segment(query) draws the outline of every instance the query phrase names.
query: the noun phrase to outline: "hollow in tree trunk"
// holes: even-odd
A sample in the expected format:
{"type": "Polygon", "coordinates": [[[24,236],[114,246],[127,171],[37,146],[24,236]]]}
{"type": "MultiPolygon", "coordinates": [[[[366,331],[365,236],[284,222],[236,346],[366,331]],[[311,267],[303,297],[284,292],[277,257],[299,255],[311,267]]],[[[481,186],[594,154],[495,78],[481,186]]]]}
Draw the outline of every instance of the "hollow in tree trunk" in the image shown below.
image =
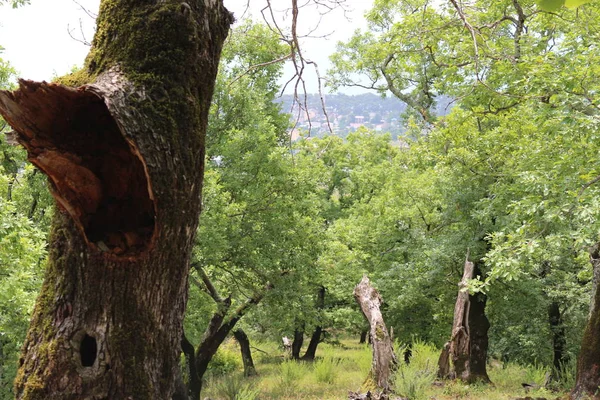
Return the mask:
{"type": "Polygon", "coordinates": [[[233,333],[235,338],[240,346],[240,350],[244,368],[244,376],[248,377],[257,375],[257,373],[253,362],[249,339],[245,332],[241,329],[236,329],[233,333]]]}
{"type": "Polygon", "coordinates": [[[46,276],[33,313],[15,384],[16,399],[171,399],[177,375],[183,315],[186,306],[188,265],[199,215],[204,159],[204,135],[221,49],[232,19],[219,0],[157,1],[135,0],[102,0],[96,34],[83,70],[61,80],[72,87],[42,82],[21,81],[17,92],[0,92],[0,113],[17,133],[19,143],[26,148],[29,160],[48,176],[57,207],[51,230],[46,276]]]}
{"type": "Polygon", "coordinates": [[[391,338],[383,319],[380,308],[383,302],[381,297],[377,290],[371,285],[367,276],[364,276],[361,281],[354,289],[354,296],[360,307],[370,326],[370,334],[372,341],[373,357],[372,366],[369,378],[365,385],[367,389],[375,389],[384,392],[390,391],[391,381],[393,373],[396,369],[397,365],[397,361],[393,349],[391,338]]]}
{"type": "Polygon", "coordinates": [[[571,394],[571,399],[578,400],[589,398],[596,399],[600,399],[600,394],[598,390],[600,386],[600,290],[598,290],[598,278],[600,274],[600,244],[597,244],[590,249],[590,257],[594,272],[594,277],[589,319],[583,336],[580,352],[578,357],[577,366],[576,384],[571,394]]]}

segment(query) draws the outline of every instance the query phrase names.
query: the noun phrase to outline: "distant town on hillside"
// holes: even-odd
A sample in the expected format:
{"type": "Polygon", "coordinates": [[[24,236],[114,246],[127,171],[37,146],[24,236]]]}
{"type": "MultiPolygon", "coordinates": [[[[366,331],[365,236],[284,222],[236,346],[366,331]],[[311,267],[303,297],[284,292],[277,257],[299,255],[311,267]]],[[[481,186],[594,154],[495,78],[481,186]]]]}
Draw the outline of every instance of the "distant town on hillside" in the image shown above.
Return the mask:
{"type": "MultiPolygon", "coordinates": [[[[333,134],[344,137],[361,127],[365,127],[383,133],[389,133],[394,141],[403,140],[405,129],[404,118],[406,114],[407,105],[393,96],[384,97],[371,93],[355,95],[335,94],[326,95],[325,102],[328,117],[333,134]]],[[[291,113],[292,120],[298,118],[298,123],[292,132],[292,139],[296,140],[302,135],[306,135],[309,130],[312,137],[322,137],[330,134],[320,98],[318,94],[310,94],[307,99],[308,113],[303,111],[298,115],[297,105],[292,109],[293,95],[284,95],[277,100],[282,103],[282,111],[291,113]]],[[[448,113],[451,106],[451,100],[446,97],[439,97],[435,110],[436,115],[444,115],[448,113]]]]}

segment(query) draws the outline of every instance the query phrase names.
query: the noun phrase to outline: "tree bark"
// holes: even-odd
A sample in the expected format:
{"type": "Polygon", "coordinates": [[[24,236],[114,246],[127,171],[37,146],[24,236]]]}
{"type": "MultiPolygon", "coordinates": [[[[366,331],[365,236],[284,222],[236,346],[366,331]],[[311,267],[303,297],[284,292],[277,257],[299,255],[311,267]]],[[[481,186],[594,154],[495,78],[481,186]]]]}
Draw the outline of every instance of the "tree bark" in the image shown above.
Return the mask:
{"type": "MultiPolygon", "coordinates": [[[[477,381],[489,383],[490,381],[486,370],[489,322],[485,314],[486,297],[482,292],[470,296],[466,289],[469,280],[473,278],[475,274],[481,275],[480,269],[467,259],[464,266],[463,276],[459,284],[459,290],[455,307],[453,324],[449,350],[449,354],[452,361],[453,369],[450,373],[445,375],[460,379],[469,383],[477,381]]],[[[444,370],[440,369],[437,374],[444,374],[444,370]]],[[[441,352],[440,361],[445,355],[441,352]]]]}
{"type": "Polygon", "coordinates": [[[583,337],[581,347],[577,363],[577,369],[576,384],[571,394],[570,399],[577,400],[588,398],[595,399],[600,399],[600,393],[597,392],[600,385],[600,290],[597,290],[598,286],[598,277],[600,274],[600,244],[597,244],[590,249],[590,258],[594,272],[594,277],[589,319],[583,337]]]}
{"type": "Polygon", "coordinates": [[[302,326],[298,328],[295,329],[294,334],[294,338],[292,344],[292,359],[297,360],[301,359],[300,358],[300,354],[304,339],[304,324],[302,324],[302,326]]]}
{"type": "MultiPolygon", "coordinates": [[[[318,324],[315,328],[306,351],[302,358],[303,360],[312,361],[315,359],[316,353],[317,348],[322,339],[323,331],[322,327],[318,321],[318,324]]],[[[325,294],[326,290],[324,286],[320,286],[318,293],[316,306],[317,310],[321,311],[324,307],[325,298],[325,294]]]]}
{"type": "Polygon", "coordinates": [[[233,332],[235,338],[240,346],[240,350],[244,368],[244,376],[248,377],[257,375],[257,373],[253,362],[249,339],[245,332],[240,328],[233,332]]]}
{"type": "Polygon", "coordinates": [[[361,281],[354,289],[354,296],[370,325],[370,335],[372,340],[373,358],[370,376],[375,387],[384,392],[388,392],[390,388],[392,375],[397,366],[397,361],[393,349],[391,339],[383,319],[380,308],[383,301],[378,291],[371,285],[367,276],[364,276],[361,281]]]}
{"type": "Polygon", "coordinates": [[[57,207],[50,238],[46,274],[24,346],[15,388],[16,399],[169,399],[173,394],[177,375],[183,315],[186,306],[188,265],[199,215],[204,159],[204,136],[221,48],[233,18],[218,0],[159,1],[135,0],[102,0],[95,39],[84,69],[61,81],[75,87],[20,80],[20,88],[12,93],[0,91],[0,113],[18,134],[18,141],[26,148],[29,160],[48,176],[57,207]]]}

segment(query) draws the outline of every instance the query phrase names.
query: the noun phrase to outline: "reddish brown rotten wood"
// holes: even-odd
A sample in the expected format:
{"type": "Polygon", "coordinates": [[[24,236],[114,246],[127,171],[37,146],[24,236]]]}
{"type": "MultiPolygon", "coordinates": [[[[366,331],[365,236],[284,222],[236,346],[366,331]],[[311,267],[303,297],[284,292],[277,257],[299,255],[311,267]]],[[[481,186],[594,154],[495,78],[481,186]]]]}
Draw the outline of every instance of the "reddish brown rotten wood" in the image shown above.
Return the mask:
{"type": "Polygon", "coordinates": [[[73,219],[83,234],[88,245],[112,257],[133,259],[149,249],[155,229],[155,206],[152,199],[152,192],[144,161],[132,142],[124,138],[115,119],[111,116],[103,99],[93,92],[95,88],[86,86],[76,89],[56,84],[21,80],[19,89],[14,92],[0,92],[0,106],[6,111],[5,118],[17,133],[17,139],[27,150],[29,160],[48,175],[54,196],[59,204],[73,219]]]}

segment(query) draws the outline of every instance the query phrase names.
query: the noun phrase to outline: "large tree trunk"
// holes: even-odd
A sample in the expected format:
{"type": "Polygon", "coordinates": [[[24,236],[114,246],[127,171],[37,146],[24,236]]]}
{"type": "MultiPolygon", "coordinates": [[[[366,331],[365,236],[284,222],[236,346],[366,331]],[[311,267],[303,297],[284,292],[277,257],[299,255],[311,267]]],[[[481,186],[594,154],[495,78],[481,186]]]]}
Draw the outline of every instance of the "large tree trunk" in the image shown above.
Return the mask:
{"type": "Polygon", "coordinates": [[[79,88],[23,80],[15,93],[0,92],[0,113],[17,132],[19,142],[27,149],[29,160],[47,174],[58,206],[50,238],[48,267],[25,343],[15,388],[17,399],[170,399],[177,374],[183,315],[186,303],[188,264],[199,215],[204,158],[204,134],[221,48],[232,19],[219,0],[161,0],[104,0],[101,4],[94,43],[83,70],[62,81],[79,88]]]}
{"type": "Polygon", "coordinates": [[[245,332],[241,329],[238,329],[233,332],[235,338],[240,346],[240,350],[244,368],[244,376],[248,377],[257,375],[257,373],[253,362],[249,339],[245,332]]]}
{"type": "Polygon", "coordinates": [[[600,399],[600,393],[597,392],[600,385],[600,290],[598,290],[598,278],[600,274],[600,245],[598,244],[590,250],[590,257],[594,272],[594,278],[589,319],[583,337],[577,364],[577,371],[576,384],[571,394],[571,399],[579,400],[585,398],[600,399]]]}
{"type": "MultiPolygon", "coordinates": [[[[312,361],[315,359],[316,353],[317,348],[322,339],[323,330],[319,322],[311,336],[309,344],[305,353],[302,359],[305,360],[312,361]]],[[[324,308],[325,296],[326,289],[323,285],[319,288],[316,307],[320,311],[324,308]]]]}
{"type": "Polygon", "coordinates": [[[459,290],[455,307],[451,339],[448,351],[452,362],[453,370],[448,373],[446,369],[446,365],[444,350],[439,361],[443,361],[438,372],[438,376],[446,376],[460,379],[466,382],[472,382],[479,381],[489,383],[490,381],[486,370],[489,322],[485,314],[486,297],[482,292],[471,296],[466,289],[468,281],[476,275],[481,275],[480,269],[467,259],[464,266],[463,276],[459,284],[459,290]]]}
{"type": "Polygon", "coordinates": [[[377,290],[371,285],[367,276],[364,276],[361,281],[354,289],[354,296],[370,325],[370,335],[372,340],[373,358],[370,376],[375,387],[384,392],[388,392],[390,388],[392,376],[397,366],[397,361],[393,349],[391,338],[384,322],[380,307],[383,302],[381,297],[377,290]]]}

